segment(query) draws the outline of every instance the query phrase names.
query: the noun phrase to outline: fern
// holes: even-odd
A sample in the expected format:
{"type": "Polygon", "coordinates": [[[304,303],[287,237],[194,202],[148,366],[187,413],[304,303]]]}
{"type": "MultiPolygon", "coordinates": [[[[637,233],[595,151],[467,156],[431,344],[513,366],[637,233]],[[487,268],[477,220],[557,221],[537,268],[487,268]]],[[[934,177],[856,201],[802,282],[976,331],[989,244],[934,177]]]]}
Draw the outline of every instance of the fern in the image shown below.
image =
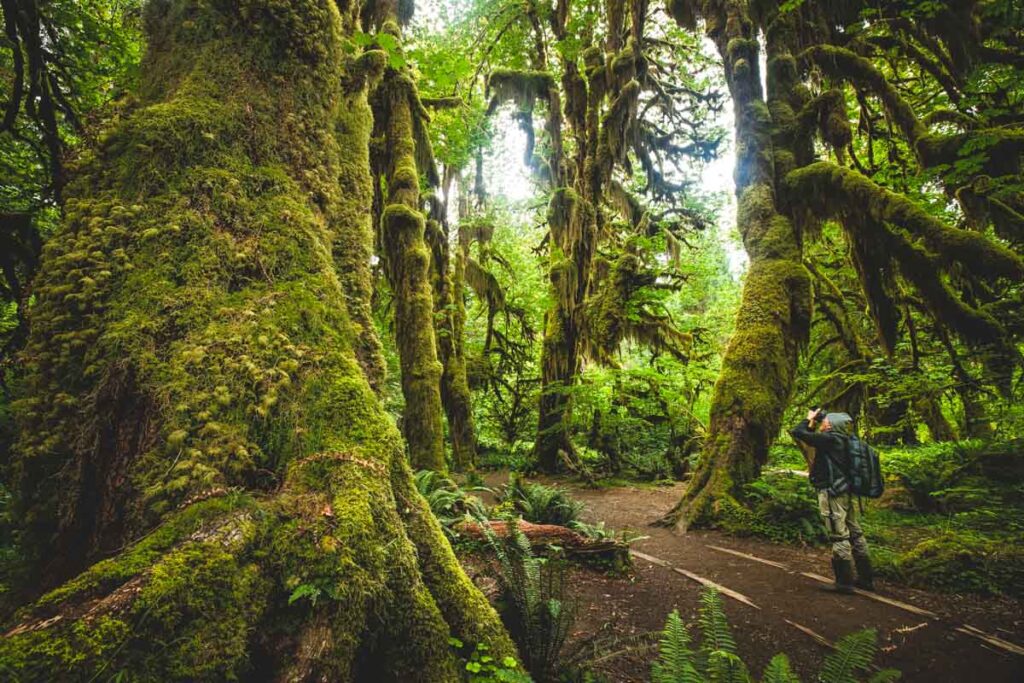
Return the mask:
{"type": "Polygon", "coordinates": [[[482,525],[485,536],[497,559],[508,608],[503,615],[522,655],[527,668],[538,681],[552,680],[562,650],[575,619],[575,603],[565,599],[564,565],[534,556],[529,541],[516,524],[514,520],[510,520],[508,537],[500,540],[487,523],[482,525]]]}
{"type": "Polygon", "coordinates": [[[583,503],[575,500],[562,488],[535,483],[524,483],[519,476],[512,476],[502,492],[501,497],[503,502],[510,501],[527,522],[567,526],[576,521],[584,507],[583,503]]]}
{"type": "Polygon", "coordinates": [[[762,679],[762,683],[800,683],[799,679],[792,671],[788,657],[781,653],[774,656],[765,669],[762,679]]]}
{"type": "Polygon", "coordinates": [[[694,665],[690,636],[679,615],[678,610],[673,610],[668,617],[659,642],[659,656],[652,666],[652,683],[701,683],[703,679],[698,673],[694,665]]]}
{"type": "Polygon", "coordinates": [[[866,629],[846,636],[837,643],[835,651],[826,658],[820,677],[821,683],[857,683],[856,673],[858,670],[865,671],[871,663],[875,654],[876,646],[876,631],[872,629],[866,629]]]}
{"type": "MultiPolygon", "coordinates": [[[[652,665],[652,683],[750,683],[752,679],[746,666],[737,652],[718,592],[709,586],[702,591],[699,619],[703,636],[698,657],[694,655],[689,634],[677,611],[673,611],[668,617],[659,641],[659,657],[652,665]]],[[[875,654],[876,634],[874,630],[865,630],[847,636],[839,641],[834,652],[827,657],[818,680],[822,683],[858,683],[857,673],[868,670],[875,654]]],[[[800,683],[800,679],[792,670],[787,655],[778,654],[768,664],[761,679],[762,683],[800,683]]],[[[869,679],[867,683],[891,683],[899,679],[900,673],[892,669],[880,671],[869,679]]]]}
{"type": "Polygon", "coordinates": [[[709,653],[707,664],[707,683],[751,683],[750,675],[744,662],[736,654],[720,650],[709,653]]]}
{"type": "Polygon", "coordinates": [[[701,651],[707,659],[715,651],[736,655],[736,647],[724,610],[718,591],[710,587],[702,592],[699,622],[701,626],[703,637],[701,651]]]}

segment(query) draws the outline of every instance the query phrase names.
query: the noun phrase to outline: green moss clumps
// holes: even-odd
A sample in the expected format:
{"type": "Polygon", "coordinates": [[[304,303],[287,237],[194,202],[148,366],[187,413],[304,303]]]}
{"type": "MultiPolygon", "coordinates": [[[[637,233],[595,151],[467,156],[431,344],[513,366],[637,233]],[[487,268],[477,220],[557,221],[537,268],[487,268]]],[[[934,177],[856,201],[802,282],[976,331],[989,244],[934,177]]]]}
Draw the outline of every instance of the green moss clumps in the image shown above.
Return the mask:
{"type": "Polygon", "coordinates": [[[547,100],[551,89],[555,87],[554,77],[549,72],[539,71],[508,69],[495,69],[489,75],[487,85],[488,93],[499,103],[510,101],[514,102],[523,111],[533,111],[535,103],[537,99],[547,100]]]}
{"type": "Polygon", "coordinates": [[[169,548],[162,547],[170,534],[213,510],[206,505],[200,514],[173,521],[157,543],[145,542],[124,557],[99,564],[76,583],[46,597],[30,613],[22,613],[19,626],[9,632],[0,645],[0,660],[4,669],[20,680],[86,680],[106,670],[136,670],[138,680],[222,680],[236,677],[248,667],[249,632],[266,608],[267,583],[250,555],[257,528],[247,513],[232,513],[201,526],[169,548]],[[119,587],[105,586],[98,600],[85,600],[86,594],[71,595],[71,590],[96,582],[87,595],[94,595],[96,587],[116,576],[122,582],[119,587]],[[164,648],[153,648],[154,641],[165,642],[164,648]]]}
{"type": "MultiPolygon", "coordinates": [[[[360,361],[359,304],[366,298],[364,272],[338,273],[338,264],[354,263],[365,255],[368,208],[342,198],[338,180],[366,195],[368,113],[360,90],[349,91],[336,4],[331,0],[195,2],[173,0],[148,5],[150,37],[141,107],[113,130],[96,156],[86,160],[68,191],[67,221],[47,246],[38,285],[19,411],[21,438],[15,468],[25,550],[49,592],[16,614],[0,647],[0,669],[24,680],[239,680],[253,675],[287,679],[452,681],[462,664],[447,645],[450,634],[470,642],[478,632],[505,655],[514,655],[495,613],[457,567],[440,531],[403,517],[416,505],[399,435],[366,380],[360,361]]],[[[422,232],[422,217],[403,206],[385,215],[398,235],[422,232]]],[[[431,317],[426,251],[411,247],[409,263],[423,272],[427,297],[409,297],[431,317]]]]}
{"type": "Polygon", "coordinates": [[[1004,277],[1018,279],[1024,276],[1024,262],[1011,250],[990,240],[980,233],[947,226],[912,201],[882,188],[858,172],[826,162],[819,162],[793,172],[786,178],[794,193],[802,197],[822,216],[842,216],[848,214],[867,214],[875,220],[894,224],[921,238],[927,247],[948,260],[962,263],[981,276],[990,279],[1004,277]]]}
{"type": "Polygon", "coordinates": [[[1007,595],[1018,598],[1024,595],[1024,552],[1019,545],[1001,540],[988,539],[962,531],[951,531],[923,541],[904,554],[886,557],[879,567],[881,574],[924,589],[979,593],[985,595],[1007,595]]]}
{"type": "Polygon", "coordinates": [[[443,367],[438,360],[434,328],[434,308],[430,269],[430,252],[425,239],[426,222],[419,210],[420,201],[418,168],[425,163],[422,157],[429,156],[429,149],[423,150],[423,136],[415,135],[422,113],[415,87],[408,75],[390,69],[374,95],[375,130],[387,143],[380,160],[386,183],[386,202],[381,219],[381,241],[386,275],[395,297],[395,333],[401,367],[401,380],[404,399],[403,431],[408,444],[411,463],[418,469],[445,470],[440,382],[443,367]]]}
{"type": "Polygon", "coordinates": [[[878,97],[890,115],[912,146],[928,131],[918,119],[912,108],[899,94],[880,71],[868,60],[845,48],[831,45],[815,45],[804,52],[801,57],[813,60],[825,73],[836,80],[852,82],[858,88],[870,91],[878,97]]]}

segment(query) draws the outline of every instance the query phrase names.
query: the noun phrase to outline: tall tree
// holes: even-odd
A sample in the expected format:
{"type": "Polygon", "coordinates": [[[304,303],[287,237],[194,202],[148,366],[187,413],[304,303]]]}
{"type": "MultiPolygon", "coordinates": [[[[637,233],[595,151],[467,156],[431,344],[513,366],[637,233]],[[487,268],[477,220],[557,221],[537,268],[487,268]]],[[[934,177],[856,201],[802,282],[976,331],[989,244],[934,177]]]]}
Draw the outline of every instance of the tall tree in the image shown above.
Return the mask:
{"type": "Polygon", "coordinates": [[[566,0],[552,6],[532,2],[512,12],[508,22],[522,31],[509,41],[520,45],[508,61],[511,68],[493,68],[490,75],[491,109],[508,100],[517,104],[517,117],[527,136],[526,160],[551,194],[547,209],[549,297],[541,353],[541,393],[534,453],[540,470],[554,471],[573,461],[575,451],[570,436],[573,392],[585,357],[608,363],[623,339],[632,338],[685,356],[686,337],[677,333],[667,317],[647,309],[642,294],[657,281],[658,257],[641,243],[655,238],[667,244],[700,224],[700,217],[685,208],[687,160],[713,158],[718,138],[704,115],[718,103],[714,90],[704,92],[677,67],[689,59],[699,61],[698,47],[666,32],[664,24],[650,25],[648,3],[611,2],[606,6],[566,0]],[[533,113],[536,102],[545,104],[543,138],[535,139],[533,113]]]}
{"type": "Polygon", "coordinates": [[[22,428],[18,462],[18,502],[25,549],[46,593],[23,608],[0,645],[3,670],[25,680],[91,680],[106,674],[153,680],[223,680],[259,676],[292,680],[457,680],[462,666],[448,639],[488,644],[499,658],[515,652],[494,611],[462,572],[436,521],[413,487],[401,442],[358,362],[347,299],[365,295],[343,290],[331,248],[367,237],[338,182],[348,164],[367,174],[368,89],[384,75],[387,55],[379,49],[359,53],[351,39],[359,27],[357,8],[323,0],[208,2],[172,0],[150,3],[145,17],[150,43],[137,107],[110,130],[67,188],[67,221],[45,250],[25,360],[29,371],[18,408],[22,428]]]}
{"type": "MultiPolygon", "coordinates": [[[[990,224],[997,234],[1013,235],[1013,226],[1000,207],[1019,201],[1020,123],[1002,117],[989,94],[984,116],[960,111],[967,98],[950,98],[952,109],[937,108],[924,118],[888,78],[884,69],[931,68],[938,59],[963,83],[974,73],[1002,82],[1007,75],[985,71],[987,62],[1018,67],[1006,45],[1019,44],[1019,36],[992,23],[1001,3],[924,3],[909,9],[901,3],[762,3],[709,0],[702,2],[674,2],[670,6],[678,20],[691,24],[700,15],[722,56],[736,108],[737,188],[740,204],[739,223],[751,262],[734,338],[729,345],[715,393],[709,437],[697,471],[680,503],[665,520],[681,528],[697,523],[711,523],[737,512],[744,485],[760,474],[792,389],[798,350],[806,340],[811,316],[809,276],[800,261],[803,239],[815,237],[823,220],[841,225],[883,346],[891,350],[899,306],[893,304],[898,280],[927,315],[956,334],[986,366],[988,380],[1006,392],[1019,359],[1013,343],[1019,334],[1019,311],[1006,311],[1007,303],[1019,301],[1024,264],[1014,251],[976,229],[990,224]],[[885,141],[893,167],[887,175],[864,167],[858,158],[855,132],[849,124],[845,87],[869,113],[879,105],[888,123],[885,141]],[[960,203],[962,220],[928,208],[927,183],[933,180],[960,203]],[[965,180],[980,170],[992,178],[979,204],[997,209],[978,210],[965,180]],[[768,103],[760,98],[757,33],[766,35],[768,103]],[[922,19],[915,27],[906,24],[907,12],[922,19]],[[818,154],[830,150],[836,161],[821,160],[818,154]],[[813,136],[820,137],[825,149],[812,148],[813,136]],[[950,120],[967,129],[950,133],[950,120]],[[919,174],[916,186],[905,182],[915,171],[919,174]],[[913,43],[901,31],[913,33],[913,43]]],[[[856,132],[871,145],[880,132],[868,114],[856,132]]]]}
{"type": "MultiPolygon", "coordinates": [[[[395,334],[401,366],[401,382],[405,405],[403,413],[402,430],[409,448],[409,457],[414,467],[442,471],[446,469],[443,435],[441,393],[442,366],[438,359],[434,323],[434,306],[431,276],[431,254],[425,236],[427,224],[420,205],[420,173],[424,173],[437,186],[437,173],[425,128],[427,117],[408,68],[400,61],[387,66],[383,79],[374,92],[375,130],[384,143],[378,151],[375,166],[386,187],[386,195],[382,200],[380,235],[385,271],[394,296],[395,334]]],[[[402,37],[400,22],[410,18],[399,14],[410,10],[399,3],[374,2],[367,5],[372,28],[380,29],[382,44],[391,46],[393,54],[400,55],[402,37]]]]}

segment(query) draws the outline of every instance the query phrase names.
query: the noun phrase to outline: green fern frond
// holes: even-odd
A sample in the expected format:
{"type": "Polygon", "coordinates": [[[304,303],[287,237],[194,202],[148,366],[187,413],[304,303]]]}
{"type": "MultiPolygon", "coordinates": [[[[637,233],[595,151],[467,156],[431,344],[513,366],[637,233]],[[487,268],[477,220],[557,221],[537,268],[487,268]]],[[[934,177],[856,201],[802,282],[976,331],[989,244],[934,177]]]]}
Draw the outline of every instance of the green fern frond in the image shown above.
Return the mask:
{"type": "Polygon", "coordinates": [[[652,666],[652,683],[702,683],[702,678],[698,673],[693,662],[693,654],[690,648],[691,638],[676,609],[668,617],[659,642],[659,656],[652,666]]]}
{"type": "Polygon", "coordinates": [[[707,661],[707,683],[750,683],[751,679],[746,666],[742,660],[734,653],[720,650],[710,652],[707,661]]]}
{"type": "Polygon", "coordinates": [[[765,669],[762,679],[762,683],[800,683],[799,679],[792,670],[790,664],[788,657],[781,653],[774,656],[765,669]]]}
{"type": "Polygon", "coordinates": [[[856,683],[855,672],[867,670],[874,657],[876,648],[876,631],[872,629],[866,629],[846,636],[837,643],[835,651],[826,658],[820,677],[821,683],[856,683]]]}
{"type": "Polygon", "coordinates": [[[736,655],[736,645],[729,627],[720,596],[715,588],[707,587],[702,592],[699,622],[701,626],[703,638],[701,650],[708,658],[712,652],[718,651],[736,655]]]}
{"type": "Polygon", "coordinates": [[[868,681],[868,683],[892,683],[899,680],[902,676],[901,672],[895,669],[884,669],[873,675],[868,681]]]}

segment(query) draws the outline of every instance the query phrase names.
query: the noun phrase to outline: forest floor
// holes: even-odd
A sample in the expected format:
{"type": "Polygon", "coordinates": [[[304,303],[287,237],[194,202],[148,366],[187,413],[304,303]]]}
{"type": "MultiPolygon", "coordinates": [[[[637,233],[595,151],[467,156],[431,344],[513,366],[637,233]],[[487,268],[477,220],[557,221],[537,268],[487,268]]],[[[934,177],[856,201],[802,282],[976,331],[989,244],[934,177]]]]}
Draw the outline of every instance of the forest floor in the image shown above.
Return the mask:
{"type": "MultiPolygon", "coordinates": [[[[866,595],[840,596],[821,589],[825,584],[809,575],[831,577],[828,548],[789,546],[710,531],[692,531],[683,535],[648,525],[679,500],[683,486],[626,486],[594,489],[545,477],[544,483],[557,483],[572,490],[573,497],[585,503],[584,522],[604,522],[608,528],[633,531],[647,537],[633,543],[634,567],[626,576],[575,568],[568,584],[579,602],[579,612],[572,639],[578,643],[598,633],[612,651],[625,650],[623,655],[601,661],[594,669],[615,682],[648,681],[653,651],[624,647],[631,638],[662,629],[667,614],[676,608],[695,636],[701,581],[717,583],[740,597],[722,596],[741,656],[756,677],[775,653],[785,652],[802,680],[813,680],[833,641],[862,628],[876,628],[880,651],[874,662],[880,667],[900,669],[903,681],[984,681],[988,683],[1024,680],[1024,602],[922,591],[876,580],[879,596],[904,604],[885,603],[866,595]]],[[[489,487],[504,483],[508,473],[496,472],[484,476],[489,487]]]]}

